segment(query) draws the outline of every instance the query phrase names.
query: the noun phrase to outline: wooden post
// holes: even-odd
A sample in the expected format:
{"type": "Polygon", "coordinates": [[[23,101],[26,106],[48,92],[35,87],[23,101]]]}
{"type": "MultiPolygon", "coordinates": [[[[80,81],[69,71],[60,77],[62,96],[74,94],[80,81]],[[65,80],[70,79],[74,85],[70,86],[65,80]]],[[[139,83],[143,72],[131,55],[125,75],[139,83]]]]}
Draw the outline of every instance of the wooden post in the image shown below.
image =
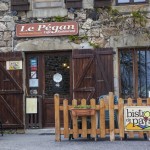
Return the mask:
{"type": "MultiPolygon", "coordinates": [[[[137,100],[137,106],[142,106],[142,100],[143,99],[139,98],[137,100]]],[[[139,134],[139,138],[143,138],[143,132],[141,131],[137,133],[139,134]]]]}
{"type": "MultiPolygon", "coordinates": [[[[128,98],[128,106],[133,106],[133,100],[130,98],[128,98]]],[[[129,133],[129,137],[132,138],[134,138],[134,132],[132,131],[127,132],[129,133]]]]}
{"type": "MultiPolygon", "coordinates": [[[[87,138],[87,117],[82,117],[82,134],[83,138],[87,138]]],[[[84,99],[81,100],[81,105],[86,105],[86,100],[84,99]]]]}
{"type": "Polygon", "coordinates": [[[109,121],[110,135],[110,141],[114,141],[115,140],[114,127],[114,97],[112,92],[109,92],[109,121]]]}
{"type": "Polygon", "coordinates": [[[59,104],[60,106],[59,94],[55,94],[54,97],[55,111],[55,141],[59,141],[58,142],[61,140],[60,135],[61,137],[60,128],[60,117],[59,104]]]}
{"type": "MultiPolygon", "coordinates": [[[[147,106],[150,106],[150,98],[147,98],[147,106]]],[[[148,131],[147,135],[149,142],[150,140],[150,131],[148,131]]]]}
{"type": "Polygon", "coordinates": [[[119,129],[120,139],[122,140],[124,137],[124,115],[123,110],[124,112],[124,105],[123,100],[124,99],[120,98],[118,104],[118,108],[119,118],[118,116],[119,120],[119,129]]]}
{"type": "Polygon", "coordinates": [[[103,98],[100,102],[100,114],[99,118],[100,122],[100,136],[101,138],[105,138],[106,134],[105,129],[105,105],[104,100],[103,98]]]}
{"type": "MultiPolygon", "coordinates": [[[[73,127],[73,136],[74,138],[78,138],[79,134],[78,133],[78,126],[77,115],[76,117],[72,117],[73,127]]],[[[75,106],[77,105],[77,100],[73,99],[75,100],[72,100],[72,105],[75,106]]]]}
{"type": "MultiPolygon", "coordinates": [[[[96,140],[96,114],[92,116],[91,117],[91,136],[95,138],[96,140]]],[[[91,108],[95,108],[96,104],[95,99],[92,99],[90,100],[91,108]]]]}
{"type": "Polygon", "coordinates": [[[68,138],[69,136],[69,129],[68,116],[69,118],[68,113],[68,100],[63,100],[63,110],[64,124],[64,138],[68,138]]]}

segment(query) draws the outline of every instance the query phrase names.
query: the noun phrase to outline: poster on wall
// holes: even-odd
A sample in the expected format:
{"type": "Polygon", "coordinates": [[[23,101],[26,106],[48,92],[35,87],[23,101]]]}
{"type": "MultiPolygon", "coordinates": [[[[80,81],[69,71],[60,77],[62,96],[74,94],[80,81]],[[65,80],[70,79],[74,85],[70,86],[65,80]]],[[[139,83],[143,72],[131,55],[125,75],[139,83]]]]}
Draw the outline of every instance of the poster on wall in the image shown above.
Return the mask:
{"type": "Polygon", "coordinates": [[[29,79],[29,87],[38,87],[39,86],[38,83],[38,79],[29,79]]]}
{"type": "Polygon", "coordinates": [[[150,131],[150,106],[125,106],[124,109],[124,117],[125,131],[150,131]]]}
{"type": "Polygon", "coordinates": [[[26,98],[26,114],[30,114],[37,113],[37,98],[26,98]]]}
{"type": "Polygon", "coordinates": [[[31,78],[33,79],[37,78],[37,74],[36,71],[31,71],[31,78]]]}
{"type": "Polygon", "coordinates": [[[31,71],[37,71],[37,59],[36,58],[32,58],[31,60],[30,58],[30,63],[31,71]]]}
{"type": "Polygon", "coordinates": [[[18,70],[22,69],[22,61],[6,61],[6,69],[9,70],[18,70]]]}

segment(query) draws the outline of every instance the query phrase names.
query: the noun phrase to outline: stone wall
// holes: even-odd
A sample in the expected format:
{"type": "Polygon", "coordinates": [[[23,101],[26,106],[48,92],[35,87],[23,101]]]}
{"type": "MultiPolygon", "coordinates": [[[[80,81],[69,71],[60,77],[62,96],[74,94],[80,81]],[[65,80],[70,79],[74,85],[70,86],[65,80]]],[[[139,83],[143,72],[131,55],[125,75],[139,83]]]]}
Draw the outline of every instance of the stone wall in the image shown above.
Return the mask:
{"type": "Polygon", "coordinates": [[[13,40],[12,35],[13,37],[15,24],[13,17],[11,16],[10,7],[10,0],[1,0],[0,3],[0,52],[5,52],[14,50],[13,49],[13,40]]]}

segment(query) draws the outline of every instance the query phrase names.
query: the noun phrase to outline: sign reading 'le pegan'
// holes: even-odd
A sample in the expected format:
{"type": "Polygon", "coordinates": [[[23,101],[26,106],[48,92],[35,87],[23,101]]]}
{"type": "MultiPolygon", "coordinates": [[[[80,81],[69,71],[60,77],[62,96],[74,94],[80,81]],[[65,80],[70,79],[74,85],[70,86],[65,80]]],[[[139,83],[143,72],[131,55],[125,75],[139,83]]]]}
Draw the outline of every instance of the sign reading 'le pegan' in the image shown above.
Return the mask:
{"type": "Polygon", "coordinates": [[[56,22],[44,23],[40,23],[24,24],[17,24],[16,27],[16,36],[19,37],[35,37],[50,36],[54,36],[71,35],[77,35],[78,33],[78,26],[77,22],[71,21],[69,22],[56,22]]]}

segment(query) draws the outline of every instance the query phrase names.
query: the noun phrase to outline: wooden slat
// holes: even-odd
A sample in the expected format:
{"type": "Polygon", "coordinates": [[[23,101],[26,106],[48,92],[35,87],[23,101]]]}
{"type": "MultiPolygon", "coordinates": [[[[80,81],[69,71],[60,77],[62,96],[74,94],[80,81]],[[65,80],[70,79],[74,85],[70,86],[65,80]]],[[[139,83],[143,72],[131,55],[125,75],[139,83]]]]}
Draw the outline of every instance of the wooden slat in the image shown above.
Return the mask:
{"type": "MultiPolygon", "coordinates": [[[[129,97],[127,101],[128,105],[129,106],[133,106],[133,100],[130,98],[129,97]]],[[[134,138],[134,132],[133,131],[129,131],[131,132],[127,132],[129,133],[129,137],[132,138],[134,138]]]]}
{"type": "Polygon", "coordinates": [[[122,140],[124,137],[124,115],[123,111],[124,113],[124,108],[123,99],[119,98],[118,105],[118,110],[119,118],[118,116],[119,120],[119,131],[120,139],[122,140]]]}
{"type": "Polygon", "coordinates": [[[55,139],[56,141],[60,141],[61,140],[60,135],[60,112],[59,108],[60,102],[59,96],[60,95],[56,94],[54,96],[55,112],[55,139]]]}
{"type": "MultiPolygon", "coordinates": [[[[91,136],[95,138],[96,138],[96,114],[92,116],[91,117],[91,136]]],[[[90,100],[91,108],[95,108],[96,104],[95,99],[92,99],[90,100]]]]}
{"type": "Polygon", "coordinates": [[[94,59],[93,57],[92,59],[90,59],[83,71],[80,77],[79,76],[77,83],[76,81],[75,90],[77,87],[78,89],[81,84],[84,78],[87,73],[87,72],[89,69],[94,59]]]}
{"type": "Polygon", "coordinates": [[[3,106],[7,106],[5,108],[7,109],[14,118],[19,124],[23,125],[23,123],[20,119],[16,114],[9,104],[7,102],[1,94],[0,96],[0,101],[5,105],[3,106]]]}
{"type": "Polygon", "coordinates": [[[39,122],[39,128],[42,128],[42,99],[40,98],[38,98],[38,111],[39,109],[38,113],[38,117],[39,119],[38,118],[39,122]]]}
{"type": "Polygon", "coordinates": [[[106,73],[104,68],[106,67],[104,66],[102,60],[98,58],[100,57],[97,55],[96,54],[97,62],[98,62],[99,74],[102,74],[102,76],[104,80],[107,92],[108,91],[111,89],[110,86],[109,81],[108,83],[107,73],[106,73]]]}
{"type": "Polygon", "coordinates": [[[106,134],[105,129],[105,105],[104,100],[103,98],[100,102],[100,114],[99,118],[100,122],[100,136],[101,138],[105,138],[106,134]]]}
{"type": "MultiPolygon", "coordinates": [[[[77,115],[76,117],[72,117],[73,127],[73,136],[74,138],[78,138],[78,134],[79,136],[78,132],[78,128],[77,115]]],[[[77,100],[73,99],[75,100],[72,100],[72,105],[75,106],[77,105],[77,100]]]]}
{"type": "MultiPolygon", "coordinates": [[[[143,99],[139,98],[137,100],[137,106],[142,106],[142,100],[143,99]]],[[[143,131],[139,132],[139,138],[143,138],[143,132],[141,132],[143,131]]]]}
{"type": "MultiPolygon", "coordinates": [[[[82,117],[82,137],[87,138],[87,117],[82,117]]],[[[86,105],[86,100],[84,99],[81,100],[81,105],[86,105]]]]}
{"type": "Polygon", "coordinates": [[[63,113],[64,121],[64,138],[68,138],[69,137],[69,133],[68,128],[69,130],[68,116],[68,100],[63,100],[63,105],[64,109],[63,113]]]}
{"type": "MultiPolygon", "coordinates": [[[[109,135],[110,131],[111,130],[107,129],[106,128],[105,133],[109,135]]],[[[119,129],[116,129],[114,130],[115,134],[119,134],[119,129]]],[[[69,129],[69,134],[73,134],[73,129],[69,129]]],[[[91,129],[87,129],[87,134],[91,134],[91,129]]],[[[62,128],[61,130],[61,135],[65,134],[64,133],[64,130],[62,128]]],[[[98,128],[96,131],[96,134],[100,134],[100,132],[98,128]]],[[[78,132],[80,134],[82,134],[82,129],[79,129],[78,132]]]]}
{"type": "MultiPolygon", "coordinates": [[[[147,106],[150,106],[150,98],[147,98],[147,106]]],[[[148,131],[147,134],[149,141],[150,139],[150,131],[148,131]]]]}
{"type": "Polygon", "coordinates": [[[114,141],[115,139],[114,125],[114,97],[112,92],[109,92],[109,121],[110,135],[110,141],[114,141]]]}

